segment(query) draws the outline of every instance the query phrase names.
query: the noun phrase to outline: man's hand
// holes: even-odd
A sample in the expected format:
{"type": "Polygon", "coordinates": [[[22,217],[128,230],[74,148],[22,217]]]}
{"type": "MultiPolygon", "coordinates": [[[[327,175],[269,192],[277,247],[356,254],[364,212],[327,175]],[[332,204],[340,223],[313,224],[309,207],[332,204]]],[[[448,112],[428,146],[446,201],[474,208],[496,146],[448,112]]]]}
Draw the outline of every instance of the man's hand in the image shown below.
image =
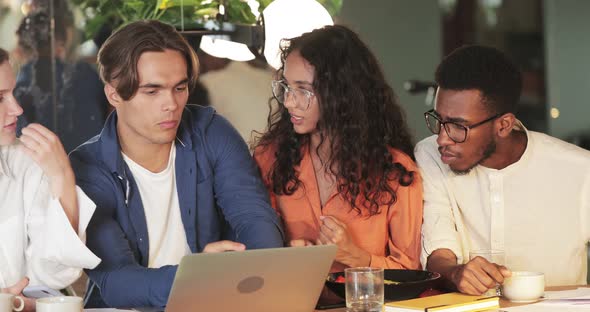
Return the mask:
{"type": "MultiPolygon", "coordinates": [[[[35,311],[36,308],[35,299],[31,298],[24,297],[22,294],[23,289],[29,284],[29,278],[25,277],[15,284],[9,287],[0,289],[0,293],[7,293],[19,296],[23,298],[24,302],[24,307],[23,312],[30,312],[35,311]]],[[[18,304],[14,306],[18,307],[18,304]]]]}
{"type": "Polygon", "coordinates": [[[370,254],[357,246],[353,241],[348,232],[346,224],[345,224],[333,216],[320,216],[321,223],[319,236],[315,243],[319,245],[336,244],[338,247],[338,251],[336,255],[335,260],[339,262],[352,267],[369,266],[370,262],[370,254]]]}
{"type": "Polygon", "coordinates": [[[291,247],[300,247],[311,246],[316,245],[312,242],[304,239],[297,239],[289,241],[289,245],[291,247]]]}
{"type": "Polygon", "coordinates": [[[450,288],[455,289],[463,293],[474,295],[481,295],[489,289],[495,287],[497,283],[503,283],[505,277],[511,276],[511,272],[503,266],[492,263],[481,257],[477,257],[466,264],[457,265],[458,260],[454,252],[449,249],[441,248],[432,252],[428,258],[426,268],[429,271],[440,273],[444,277],[444,281],[453,285],[446,285],[450,288]]]}
{"type": "Polygon", "coordinates": [[[228,251],[243,251],[246,249],[245,245],[240,243],[227,240],[222,240],[224,241],[219,241],[207,244],[203,250],[204,253],[216,253],[228,251]]]}
{"type": "Polygon", "coordinates": [[[480,295],[484,293],[489,289],[496,287],[497,284],[502,284],[505,278],[511,276],[511,272],[506,267],[493,263],[491,263],[484,258],[480,257],[476,257],[466,264],[457,266],[450,272],[450,278],[460,292],[472,295],[480,295]]]}

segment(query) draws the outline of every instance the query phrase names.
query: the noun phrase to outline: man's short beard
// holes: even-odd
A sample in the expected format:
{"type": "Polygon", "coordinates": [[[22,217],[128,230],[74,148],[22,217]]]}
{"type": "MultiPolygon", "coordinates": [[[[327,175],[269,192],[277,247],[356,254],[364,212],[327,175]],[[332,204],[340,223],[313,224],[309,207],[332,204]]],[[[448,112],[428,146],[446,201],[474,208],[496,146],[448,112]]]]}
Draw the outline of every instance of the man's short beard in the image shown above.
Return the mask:
{"type": "Polygon", "coordinates": [[[456,170],[451,168],[451,169],[455,174],[460,175],[465,175],[469,173],[472,169],[486,160],[494,154],[496,150],[496,144],[494,140],[491,140],[485,147],[483,154],[483,156],[476,162],[468,168],[464,170],[456,170]]]}

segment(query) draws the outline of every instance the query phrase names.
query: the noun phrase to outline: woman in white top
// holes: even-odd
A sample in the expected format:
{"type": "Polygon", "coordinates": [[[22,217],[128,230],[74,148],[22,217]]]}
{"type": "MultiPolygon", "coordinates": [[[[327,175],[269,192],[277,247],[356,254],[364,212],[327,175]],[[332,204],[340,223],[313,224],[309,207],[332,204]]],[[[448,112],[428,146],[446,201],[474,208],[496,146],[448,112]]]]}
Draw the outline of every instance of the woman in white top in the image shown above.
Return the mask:
{"type": "MultiPolygon", "coordinates": [[[[75,178],[66,153],[58,137],[40,124],[32,124],[23,129],[21,138],[16,140],[16,119],[24,112],[13,96],[13,91],[16,81],[6,51],[0,49],[0,286],[1,292],[20,294],[26,285],[43,285],[59,290],[71,284],[81,275],[82,269],[96,267],[100,261],[85,245],[85,231],[95,208],[94,204],[75,184],[75,178]]],[[[34,310],[34,300],[26,300],[26,310],[34,310]]]]}

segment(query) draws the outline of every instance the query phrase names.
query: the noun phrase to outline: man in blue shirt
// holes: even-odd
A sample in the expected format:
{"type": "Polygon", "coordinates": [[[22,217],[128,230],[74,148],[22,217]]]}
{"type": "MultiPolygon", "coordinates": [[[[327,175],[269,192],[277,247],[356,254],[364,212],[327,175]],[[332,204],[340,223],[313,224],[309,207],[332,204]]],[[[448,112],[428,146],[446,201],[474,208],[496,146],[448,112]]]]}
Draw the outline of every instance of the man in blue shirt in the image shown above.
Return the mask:
{"type": "Polygon", "coordinates": [[[70,156],[77,178],[77,183],[96,204],[97,209],[88,229],[87,246],[103,260],[98,267],[87,272],[91,281],[86,300],[86,307],[165,307],[178,264],[185,254],[199,252],[217,252],[283,246],[283,233],[276,214],[270,206],[267,195],[246,145],[234,128],[211,108],[187,105],[189,87],[197,77],[198,63],[195,53],[174,27],[155,21],[140,21],[129,24],[116,32],[105,42],[98,55],[100,76],[105,84],[105,95],[116,110],[108,118],[101,133],[72,152],[70,156]]]}

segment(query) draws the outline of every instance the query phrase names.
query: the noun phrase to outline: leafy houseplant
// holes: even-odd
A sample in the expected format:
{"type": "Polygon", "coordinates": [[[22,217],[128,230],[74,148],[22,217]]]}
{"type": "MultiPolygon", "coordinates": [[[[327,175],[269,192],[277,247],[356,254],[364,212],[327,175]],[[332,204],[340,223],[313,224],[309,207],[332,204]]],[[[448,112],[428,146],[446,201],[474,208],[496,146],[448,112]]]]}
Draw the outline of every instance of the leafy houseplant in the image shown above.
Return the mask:
{"type": "MultiPolygon", "coordinates": [[[[244,24],[255,24],[256,18],[246,0],[71,0],[71,3],[81,9],[86,19],[85,28],[85,34],[88,39],[94,37],[104,25],[108,25],[113,29],[119,26],[133,21],[145,19],[156,19],[173,25],[178,28],[191,29],[202,28],[205,22],[216,18],[219,13],[218,9],[221,1],[225,7],[224,20],[228,22],[244,24]]],[[[333,16],[339,12],[343,0],[318,0],[328,11],[333,16]]],[[[262,12],[273,0],[255,0],[259,3],[258,11],[262,12]]]]}

